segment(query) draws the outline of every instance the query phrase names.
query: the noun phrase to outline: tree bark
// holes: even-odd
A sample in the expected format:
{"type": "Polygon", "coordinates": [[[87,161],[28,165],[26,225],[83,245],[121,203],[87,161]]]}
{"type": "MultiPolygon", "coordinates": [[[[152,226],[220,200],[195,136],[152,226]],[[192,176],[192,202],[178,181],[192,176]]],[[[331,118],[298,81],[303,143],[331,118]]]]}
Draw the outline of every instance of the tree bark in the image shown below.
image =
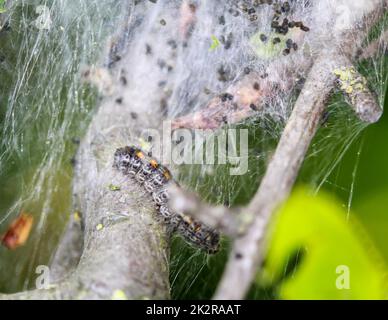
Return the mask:
{"type": "Polygon", "coordinates": [[[161,94],[158,84],[162,77],[162,71],[153,67],[157,64],[156,57],[150,57],[139,52],[145,50],[145,44],[141,39],[136,42],[141,46],[127,48],[127,43],[119,43],[148,31],[148,42],[160,35],[157,29],[149,31],[146,25],[136,24],[137,18],[145,12],[144,5],[140,3],[123,24],[124,28],[113,38],[108,51],[107,68],[87,70],[86,74],[90,77],[99,74],[100,88],[104,88],[104,97],[80,146],[76,162],[74,182],[74,195],[75,211],[79,212],[83,222],[78,222],[72,217],[65,235],[53,260],[52,278],[57,282],[47,290],[36,290],[10,295],[0,295],[0,299],[113,299],[117,297],[131,299],[170,299],[169,270],[169,235],[164,225],[157,221],[154,205],[149,196],[129,178],[124,176],[112,167],[115,150],[126,145],[137,144],[143,128],[161,128],[162,116],[160,105],[161,94]],[[111,185],[119,187],[119,191],[112,191],[111,185]],[[147,87],[138,88],[139,84],[147,83],[147,87]],[[130,30],[130,34],[122,34],[130,30]]]}

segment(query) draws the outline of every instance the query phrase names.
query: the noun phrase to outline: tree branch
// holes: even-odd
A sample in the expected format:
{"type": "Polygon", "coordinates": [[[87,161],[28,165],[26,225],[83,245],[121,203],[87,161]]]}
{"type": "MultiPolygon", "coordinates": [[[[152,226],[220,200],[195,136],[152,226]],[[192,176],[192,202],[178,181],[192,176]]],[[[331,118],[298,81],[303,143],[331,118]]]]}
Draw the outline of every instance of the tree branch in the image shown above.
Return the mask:
{"type": "Polygon", "coordinates": [[[334,86],[335,77],[331,70],[333,70],[332,56],[327,53],[318,58],[311,71],[308,79],[295,105],[293,112],[285,129],[276,151],[264,177],[257,193],[247,208],[247,212],[255,213],[256,217],[245,235],[236,240],[223,278],[214,299],[240,299],[244,297],[263,258],[262,252],[264,235],[271,216],[277,207],[286,199],[290,192],[311,141],[317,131],[325,106],[326,100],[334,86]]]}
{"type": "Polygon", "coordinates": [[[375,123],[382,117],[383,110],[378,103],[377,97],[369,90],[367,80],[362,75],[358,73],[349,59],[343,56],[342,56],[336,61],[340,67],[333,71],[337,77],[337,82],[340,88],[348,99],[351,107],[355,112],[359,119],[367,123],[375,123]]]}
{"type": "MultiPolygon", "coordinates": [[[[320,120],[325,109],[326,101],[335,85],[337,70],[350,62],[344,55],[346,53],[350,54],[354,51],[352,46],[348,51],[345,47],[331,51],[324,50],[315,61],[304,87],[295,105],[292,113],[258,191],[248,206],[247,211],[256,216],[246,234],[235,240],[231,254],[225,271],[214,298],[219,299],[242,299],[247,293],[257,271],[263,260],[263,254],[265,232],[271,217],[278,207],[283,203],[290,193],[311,142],[319,126],[320,120]]],[[[352,101],[355,105],[356,112],[364,119],[368,121],[377,121],[382,113],[381,108],[377,109],[376,104],[370,101],[367,89],[361,91],[367,95],[367,103],[363,104],[364,95],[357,92],[352,101]]],[[[371,15],[375,18],[382,13],[381,6],[386,1],[376,2],[376,6],[362,15],[363,21],[368,20],[371,15]]],[[[357,23],[358,38],[365,36],[366,30],[369,26],[364,22],[362,31],[357,23]]],[[[342,34],[345,39],[354,29],[342,34]]],[[[351,97],[353,92],[347,92],[351,97]]]]}
{"type": "Polygon", "coordinates": [[[50,281],[56,283],[61,280],[67,275],[73,273],[76,269],[81,257],[83,248],[83,239],[84,235],[82,230],[80,213],[76,212],[70,219],[67,225],[64,233],[62,237],[50,264],[50,281]]]}
{"type": "MultiPolygon", "coordinates": [[[[79,210],[84,228],[82,243],[83,251],[79,263],[74,266],[75,260],[71,258],[72,272],[64,277],[63,271],[68,261],[61,258],[78,240],[78,236],[67,238],[54,261],[56,269],[55,278],[63,278],[60,282],[45,290],[35,290],[14,295],[2,295],[0,299],[113,299],[117,297],[129,299],[166,299],[170,298],[169,273],[169,234],[164,225],[157,221],[154,205],[151,198],[143,192],[142,188],[113,168],[113,157],[117,148],[131,144],[137,144],[143,128],[160,128],[162,119],[160,103],[164,93],[159,89],[159,82],[165,77],[162,69],[153,67],[157,65],[157,56],[147,56],[145,50],[138,51],[146,47],[145,39],[139,36],[147,30],[148,40],[161,46],[167,43],[167,35],[174,32],[174,25],[154,29],[149,33],[146,23],[141,23],[136,26],[137,33],[132,35],[136,45],[119,52],[123,55],[113,64],[109,64],[110,70],[100,69],[101,74],[106,75],[99,80],[107,81],[102,87],[109,89],[109,96],[105,97],[93,119],[86,136],[82,141],[77,155],[73,191],[79,201],[79,210]],[[123,78],[130,74],[134,82],[130,87],[123,78]],[[111,191],[110,185],[119,186],[118,191],[111,191]],[[137,85],[146,85],[141,88],[137,85]]],[[[137,22],[146,20],[139,18],[146,13],[151,2],[141,2],[134,8],[133,17],[137,22]]],[[[178,10],[168,6],[165,13],[166,19],[171,18],[178,10]]],[[[170,53],[162,48],[160,52],[170,53]]]]}
{"type": "Polygon", "coordinates": [[[176,186],[169,187],[169,193],[171,197],[169,204],[174,212],[181,212],[207,225],[208,226],[218,230],[231,237],[235,237],[241,233],[245,229],[244,225],[251,221],[244,221],[243,217],[237,209],[231,210],[224,206],[212,206],[201,201],[197,196],[182,189],[176,186]]]}

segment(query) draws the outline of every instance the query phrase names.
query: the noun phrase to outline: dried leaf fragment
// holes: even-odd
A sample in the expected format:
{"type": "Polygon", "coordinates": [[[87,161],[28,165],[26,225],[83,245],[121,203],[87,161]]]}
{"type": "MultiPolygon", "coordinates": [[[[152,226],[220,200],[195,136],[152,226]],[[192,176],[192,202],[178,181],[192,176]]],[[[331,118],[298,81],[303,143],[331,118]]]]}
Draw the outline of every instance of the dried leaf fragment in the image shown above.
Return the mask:
{"type": "Polygon", "coordinates": [[[13,221],[5,234],[1,238],[2,245],[10,250],[14,250],[24,245],[28,239],[33,225],[33,219],[32,215],[28,214],[29,213],[22,212],[17,219],[13,221]]]}

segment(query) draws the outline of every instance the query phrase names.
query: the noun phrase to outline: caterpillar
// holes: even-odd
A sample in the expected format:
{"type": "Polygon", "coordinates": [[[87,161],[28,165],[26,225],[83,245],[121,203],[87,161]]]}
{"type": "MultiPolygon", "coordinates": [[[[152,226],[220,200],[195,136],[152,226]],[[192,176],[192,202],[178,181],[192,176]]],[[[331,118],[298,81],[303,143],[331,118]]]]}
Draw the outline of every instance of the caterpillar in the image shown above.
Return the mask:
{"type": "Polygon", "coordinates": [[[190,244],[204,251],[209,254],[214,254],[218,252],[220,247],[220,236],[217,231],[201,223],[182,213],[173,212],[168,206],[169,196],[167,189],[169,185],[174,184],[179,185],[172,178],[170,171],[156,160],[150,157],[140,149],[133,146],[127,146],[116,150],[114,157],[114,167],[125,175],[129,176],[135,181],[142,186],[151,197],[155,204],[159,219],[168,226],[171,232],[176,232],[180,235],[190,244]]]}

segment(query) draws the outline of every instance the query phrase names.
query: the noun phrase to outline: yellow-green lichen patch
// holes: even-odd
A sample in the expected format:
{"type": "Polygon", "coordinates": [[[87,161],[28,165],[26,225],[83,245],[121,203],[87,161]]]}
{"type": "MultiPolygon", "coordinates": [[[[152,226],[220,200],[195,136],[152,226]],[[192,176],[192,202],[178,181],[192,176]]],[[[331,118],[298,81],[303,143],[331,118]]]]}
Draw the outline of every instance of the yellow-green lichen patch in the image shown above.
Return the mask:
{"type": "Polygon", "coordinates": [[[112,295],[112,300],[128,300],[127,296],[123,290],[115,290],[112,295]]]}
{"type": "Polygon", "coordinates": [[[147,141],[142,138],[139,138],[138,140],[140,148],[145,151],[148,152],[151,150],[152,145],[151,143],[147,141]]]}
{"type": "Polygon", "coordinates": [[[81,214],[78,212],[74,212],[73,217],[74,221],[77,222],[81,222],[81,214]]]}
{"type": "Polygon", "coordinates": [[[244,234],[244,233],[251,224],[253,223],[254,217],[251,213],[247,212],[244,212],[239,214],[238,219],[239,226],[238,227],[238,233],[240,234],[244,234]]]}
{"type": "Polygon", "coordinates": [[[354,103],[354,100],[358,94],[362,93],[367,91],[367,80],[363,76],[359,74],[353,66],[351,67],[343,67],[335,69],[333,72],[337,77],[340,88],[345,93],[351,98],[351,102],[354,103]]]}
{"type": "Polygon", "coordinates": [[[110,184],[108,188],[109,188],[110,191],[115,192],[120,191],[121,189],[121,187],[111,184],[110,184]]]}
{"type": "Polygon", "coordinates": [[[213,51],[217,49],[220,45],[220,42],[216,36],[212,35],[211,38],[212,42],[210,47],[209,50],[209,51],[213,51]]]}

